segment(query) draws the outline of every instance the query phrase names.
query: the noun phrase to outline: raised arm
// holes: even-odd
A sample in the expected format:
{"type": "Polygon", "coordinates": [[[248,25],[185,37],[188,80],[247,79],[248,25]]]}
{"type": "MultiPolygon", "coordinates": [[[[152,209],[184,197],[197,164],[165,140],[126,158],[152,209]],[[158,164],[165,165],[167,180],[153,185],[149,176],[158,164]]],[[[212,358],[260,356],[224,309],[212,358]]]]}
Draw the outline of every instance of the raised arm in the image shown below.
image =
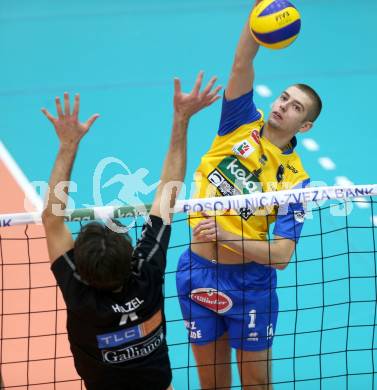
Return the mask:
{"type": "MultiPolygon", "coordinates": [[[[253,87],[254,77],[254,72],[253,61],[259,48],[259,44],[252,37],[249,26],[249,17],[248,17],[240,37],[237,47],[227,87],[225,93],[226,100],[233,100],[251,91],[253,87]]],[[[258,0],[255,3],[254,7],[262,1],[258,0]]]]}
{"type": "Polygon", "coordinates": [[[184,179],[186,171],[187,129],[189,124],[190,118],[196,113],[204,108],[209,106],[220,98],[218,94],[221,88],[221,85],[213,89],[215,83],[217,79],[214,77],[210,80],[205,88],[201,92],[201,88],[203,77],[203,72],[200,72],[195,83],[193,90],[188,94],[182,93],[180,80],[176,78],[174,81],[174,108],[173,125],[169,148],[164,163],[161,175],[161,180],[151,209],[150,214],[162,217],[165,223],[170,223],[173,208],[184,179]]]}
{"type": "Polygon", "coordinates": [[[56,105],[58,118],[53,117],[44,107],[42,111],[54,126],[56,132],[60,142],[58,154],[50,177],[49,185],[49,189],[46,195],[46,204],[45,209],[42,215],[42,220],[45,228],[50,261],[53,262],[59,257],[69,250],[73,248],[73,239],[71,233],[64,223],[64,211],[67,205],[69,183],[74,162],[80,141],[87,132],[99,115],[97,114],[93,115],[84,123],[80,123],[78,118],[80,99],[79,95],[75,96],[73,113],[70,109],[69,95],[65,92],[64,97],[64,113],[58,96],[56,99],[56,105]]]}

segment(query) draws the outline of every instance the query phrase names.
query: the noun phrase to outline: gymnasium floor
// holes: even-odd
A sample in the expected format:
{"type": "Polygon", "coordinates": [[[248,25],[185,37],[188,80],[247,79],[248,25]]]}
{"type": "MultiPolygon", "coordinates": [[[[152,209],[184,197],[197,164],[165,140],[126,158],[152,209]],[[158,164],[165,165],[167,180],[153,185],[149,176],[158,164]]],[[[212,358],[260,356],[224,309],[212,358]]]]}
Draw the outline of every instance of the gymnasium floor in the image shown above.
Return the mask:
{"type": "MultiPolygon", "coordinates": [[[[54,131],[39,111],[42,106],[54,111],[54,97],[66,91],[81,94],[81,119],[98,112],[102,115],[82,143],[73,174],[78,190],[72,194],[71,208],[94,203],[92,178],[98,163],[109,157],[120,158],[132,173],[145,167],[149,172],[144,181],[150,185],[157,181],[169,139],[171,125],[173,76],[180,76],[184,88],[191,88],[198,70],[205,69],[207,77],[216,74],[225,87],[238,37],[252,2],[242,0],[138,1],[122,0],[68,0],[61,2],[42,0],[1,0],[0,5],[0,140],[30,182],[47,182],[58,146],[54,131]]],[[[375,264],[372,211],[370,205],[354,204],[349,218],[335,217],[326,211],[305,223],[304,236],[297,250],[297,258],[284,273],[279,274],[281,312],[274,348],[274,389],[374,389],[375,355],[375,264]],[[364,227],[323,234],[345,225],[364,227]]],[[[301,12],[303,25],[299,39],[289,48],[282,51],[261,50],[256,61],[256,103],[267,112],[275,96],[290,83],[303,82],[317,89],[324,102],[324,109],[314,129],[300,140],[298,150],[313,181],[323,181],[326,185],[369,184],[376,183],[376,123],[374,94],[377,87],[376,0],[297,0],[293,2],[301,12]]],[[[168,334],[176,389],[198,389],[198,382],[186,341],[186,333],[180,320],[175,288],[174,272],[179,254],[189,239],[185,222],[177,222],[172,239],[166,283],[168,334]]],[[[76,379],[72,368],[53,368],[44,377],[43,358],[15,345],[15,355],[10,356],[2,345],[2,368],[6,388],[22,389],[29,374],[29,384],[49,382],[54,371],[61,381],[76,379]],[[25,375],[28,364],[20,362],[5,374],[12,362],[24,360],[26,355],[37,360],[25,375]]],[[[219,103],[192,119],[190,128],[187,185],[189,194],[192,175],[201,155],[206,151],[217,129],[220,107],[219,103]]],[[[19,184],[10,177],[9,166],[1,164],[0,213],[20,211],[23,206],[15,195],[19,184]]],[[[46,263],[33,273],[39,286],[51,286],[52,280],[46,263]]],[[[121,187],[117,184],[101,189],[104,204],[115,200],[121,187]]],[[[112,163],[105,168],[100,186],[117,173],[126,173],[119,164],[112,163]]],[[[74,388],[74,382],[63,382],[54,386],[47,384],[28,387],[39,390],[74,388]]],[[[34,248],[38,265],[45,254],[41,241],[34,248]]],[[[63,340],[58,353],[66,357],[66,345],[63,340]]],[[[153,194],[139,194],[142,201],[149,202],[153,194]]],[[[55,332],[64,321],[63,316],[53,326],[55,332]]],[[[2,284],[5,288],[7,273],[4,265],[2,284]]],[[[17,279],[17,289],[28,279],[17,279]]],[[[17,299],[12,298],[12,306],[17,307],[17,299]]],[[[4,297],[3,310],[5,319],[6,301],[4,297]]],[[[40,235],[38,229],[27,233],[40,235]]],[[[234,386],[239,385],[235,374],[234,386]]]]}

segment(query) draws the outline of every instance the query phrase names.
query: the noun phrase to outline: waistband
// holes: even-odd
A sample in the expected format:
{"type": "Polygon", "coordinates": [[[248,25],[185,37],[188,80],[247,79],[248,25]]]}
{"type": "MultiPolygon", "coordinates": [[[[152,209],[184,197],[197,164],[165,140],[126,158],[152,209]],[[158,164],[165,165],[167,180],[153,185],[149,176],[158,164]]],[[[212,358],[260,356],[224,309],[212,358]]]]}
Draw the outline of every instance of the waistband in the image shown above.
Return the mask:
{"type": "Polygon", "coordinates": [[[182,254],[188,257],[191,261],[202,265],[208,268],[214,268],[218,270],[227,271],[233,271],[242,270],[244,271],[255,267],[256,263],[252,262],[232,264],[228,264],[218,263],[215,259],[211,260],[203,257],[197,254],[190,249],[188,249],[182,254]]]}

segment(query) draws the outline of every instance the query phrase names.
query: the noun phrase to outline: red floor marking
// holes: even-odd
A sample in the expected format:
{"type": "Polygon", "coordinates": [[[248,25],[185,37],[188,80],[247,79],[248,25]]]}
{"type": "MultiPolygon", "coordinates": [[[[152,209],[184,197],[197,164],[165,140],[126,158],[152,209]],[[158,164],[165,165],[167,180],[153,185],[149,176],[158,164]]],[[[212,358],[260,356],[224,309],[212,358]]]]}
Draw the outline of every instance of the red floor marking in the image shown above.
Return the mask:
{"type": "MultiPolygon", "coordinates": [[[[64,302],[50,270],[46,245],[44,229],[41,225],[21,226],[0,228],[0,368],[4,389],[31,390],[80,390],[84,388],[75,370],[66,334],[66,314],[64,302]]],[[[0,157],[0,181],[2,190],[0,194],[0,214],[31,211],[32,204],[24,205],[25,194],[0,157]]]]}

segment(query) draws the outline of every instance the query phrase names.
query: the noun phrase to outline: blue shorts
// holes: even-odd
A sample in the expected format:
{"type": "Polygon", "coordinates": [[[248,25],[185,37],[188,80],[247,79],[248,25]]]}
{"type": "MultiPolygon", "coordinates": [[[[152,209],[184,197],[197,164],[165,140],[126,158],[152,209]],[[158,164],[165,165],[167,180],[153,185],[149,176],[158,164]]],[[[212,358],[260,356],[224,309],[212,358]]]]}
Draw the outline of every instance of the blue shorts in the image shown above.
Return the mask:
{"type": "Polygon", "coordinates": [[[255,263],[240,264],[232,265],[216,263],[206,259],[187,249],[181,256],[179,261],[176,281],[179,299],[184,321],[189,333],[190,342],[201,345],[213,342],[227,331],[230,345],[234,348],[249,351],[260,351],[271,348],[276,327],[278,311],[278,299],[275,286],[276,280],[267,284],[256,284],[252,273],[255,267],[255,263]]]}

